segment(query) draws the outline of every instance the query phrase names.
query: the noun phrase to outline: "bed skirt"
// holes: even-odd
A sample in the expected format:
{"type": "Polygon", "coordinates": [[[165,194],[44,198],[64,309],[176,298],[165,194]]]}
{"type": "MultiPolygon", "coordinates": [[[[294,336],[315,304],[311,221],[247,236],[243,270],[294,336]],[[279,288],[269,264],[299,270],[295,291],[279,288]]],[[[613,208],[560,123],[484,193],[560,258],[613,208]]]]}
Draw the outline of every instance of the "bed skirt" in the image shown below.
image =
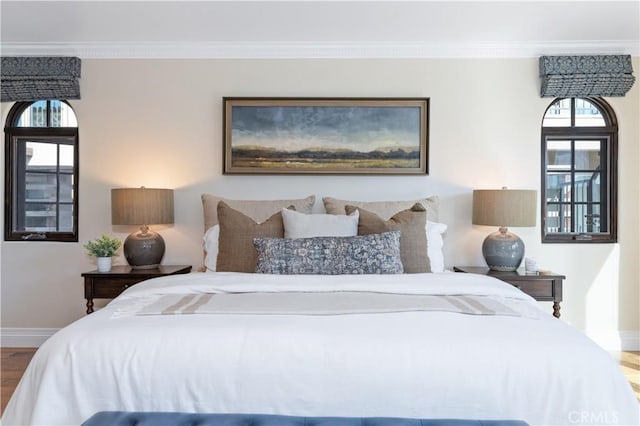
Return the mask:
{"type": "Polygon", "coordinates": [[[366,418],[354,417],[309,417],[255,414],[218,414],[196,413],[156,412],[137,412],[106,411],[96,413],[82,424],[82,426],[212,426],[356,426],[527,426],[527,422],[515,420],[471,420],[449,419],[419,419],[370,417],[366,418]]]}

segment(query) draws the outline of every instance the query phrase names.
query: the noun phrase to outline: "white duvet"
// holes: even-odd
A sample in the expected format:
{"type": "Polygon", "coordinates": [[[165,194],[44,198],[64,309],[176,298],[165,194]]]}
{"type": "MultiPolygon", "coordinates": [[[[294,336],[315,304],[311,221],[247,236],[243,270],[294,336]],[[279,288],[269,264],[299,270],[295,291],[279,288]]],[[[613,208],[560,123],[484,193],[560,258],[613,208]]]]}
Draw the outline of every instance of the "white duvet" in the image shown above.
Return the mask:
{"type": "Polygon", "coordinates": [[[279,276],[231,273],[198,273],[153,279],[130,288],[109,305],[57,332],[38,350],[5,411],[3,425],[78,425],[99,410],[264,413],[312,416],[373,416],[481,419],[522,419],[533,425],[604,424],[636,425],[640,423],[639,404],[612,357],[570,326],[542,311],[534,300],[508,284],[489,277],[470,274],[430,274],[327,276],[279,276]],[[165,294],[271,292],[320,292],[342,291],[431,295],[486,295],[523,311],[524,316],[476,315],[437,311],[424,311],[322,315],[235,314],[135,315],[137,308],[165,294]]]}

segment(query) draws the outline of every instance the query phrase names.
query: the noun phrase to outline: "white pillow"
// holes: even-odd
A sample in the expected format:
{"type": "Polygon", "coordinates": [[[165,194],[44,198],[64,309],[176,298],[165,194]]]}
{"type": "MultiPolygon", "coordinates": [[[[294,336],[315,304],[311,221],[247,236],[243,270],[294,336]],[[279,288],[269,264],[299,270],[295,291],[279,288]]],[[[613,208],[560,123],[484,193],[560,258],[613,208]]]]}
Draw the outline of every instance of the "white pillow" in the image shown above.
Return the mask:
{"type": "Polygon", "coordinates": [[[204,242],[204,246],[205,254],[204,264],[206,271],[210,271],[215,272],[216,270],[218,250],[218,245],[220,228],[218,224],[216,224],[208,229],[203,238],[204,242]]]}
{"type": "Polygon", "coordinates": [[[431,272],[444,272],[443,240],[442,235],[447,229],[447,225],[435,222],[427,221],[426,227],[427,239],[427,254],[429,258],[431,268],[431,272]]]}
{"type": "Polygon", "coordinates": [[[356,210],[350,215],[314,214],[306,214],[286,209],[281,209],[282,213],[285,233],[284,238],[336,237],[356,236],[358,232],[359,212],[356,210]]]}

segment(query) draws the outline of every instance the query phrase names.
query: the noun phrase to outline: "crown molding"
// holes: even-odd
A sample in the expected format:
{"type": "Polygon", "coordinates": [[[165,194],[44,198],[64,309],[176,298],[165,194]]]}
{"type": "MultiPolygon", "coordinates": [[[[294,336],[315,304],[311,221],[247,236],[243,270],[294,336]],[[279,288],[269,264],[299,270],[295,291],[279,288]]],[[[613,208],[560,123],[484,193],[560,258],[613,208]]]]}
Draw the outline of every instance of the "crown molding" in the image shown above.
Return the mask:
{"type": "Polygon", "coordinates": [[[449,58],[523,58],[562,54],[630,54],[637,57],[640,53],[640,40],[596,41],[473,43],[433,42],[339,42],[332,43],[315,42],[131,42],[109,43],[21,43],[3,42],[0,46],[2,56],[35,56],[40,55],[75,56],[87,59],[291,59],[328,59],[332,58],[353,59],[379,58],[384,59],[449,58]]]}

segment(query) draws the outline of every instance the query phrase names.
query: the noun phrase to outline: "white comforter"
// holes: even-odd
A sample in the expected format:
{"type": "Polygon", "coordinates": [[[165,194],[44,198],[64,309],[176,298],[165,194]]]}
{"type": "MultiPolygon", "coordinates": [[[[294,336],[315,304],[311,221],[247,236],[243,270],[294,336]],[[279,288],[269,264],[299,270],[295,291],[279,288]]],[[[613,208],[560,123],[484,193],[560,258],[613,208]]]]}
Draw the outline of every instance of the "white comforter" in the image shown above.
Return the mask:
{"type": "Polygon", "coordinates": [[[640,424],[638,402],[614,360],[578,331],[540,310],[534,300],[511,286],[493,278],[469,274],[415,274],[376,276],[279,276],[227,273],[199,273],[154,279],[130,288],[108,306],[72,324],[55,334],[38,350],[4,413],[3,425],[77,425],[99,410],[266,413],[314,416],[386,416],[427,418],[522,419],[534,425],[585,424],[640,424]],[[163,294],[302,291],[324,292],[337,290],[411,294],[485,294],[526,311],[524,317],[473,315],[436,311],[323,315],[254,315],[246,314],[134,315],[136,308],[163,294]]]}

